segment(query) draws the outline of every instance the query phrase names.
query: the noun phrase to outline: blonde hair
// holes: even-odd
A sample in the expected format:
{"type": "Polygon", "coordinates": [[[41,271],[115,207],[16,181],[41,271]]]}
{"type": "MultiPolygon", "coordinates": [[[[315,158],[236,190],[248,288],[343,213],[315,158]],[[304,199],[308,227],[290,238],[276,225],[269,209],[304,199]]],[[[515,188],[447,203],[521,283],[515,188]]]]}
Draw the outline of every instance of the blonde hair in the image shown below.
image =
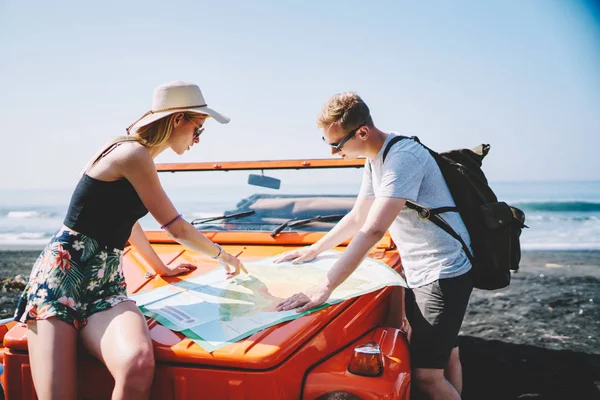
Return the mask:
{"type": "MultiPolygon", "coordinates": [[[[141,127],[131,136],[124,136],[116,139],[117,141],[134,140],[146,147],[152,147],[160,145],[170,138],[173,130],[173,122],[175,118],[179,113],[175,113],[168,116],[166,116],[151,123],[141,127]]],[[[202,114],[190,112],[183,112],[184,118],[193,121],[206,118],[207,114],[202,114]]]]}
{"type": "MultiPolygon", "coordinates": [[[[120,142],[135,141],[148,148],[160,145],[169,139],[173,130],[173,121],[179,113],[175,113],[159,119],[153,122],[139,128],[134,134],[115,138],[103,146],[99,152],[94,156],[86,166],[82,173],[86,172],[110,146],[120,142]]],[[[198,120],[207,118],[209,115],[191,112],[183,112],[185,118],[194,122],[198,120]]]]}
{"type": "Polygon", "coordinates": [[[337,94],[330,98],[322,108],[317,120],[317,124],[319,128],[329,128],[332,124],[337,124],[343,129],[353,129],[363,124],[373,128],[373,121],[370,115],[370,110],[364,101],[355,92],[347,92],[345,93],[337,94]]]}

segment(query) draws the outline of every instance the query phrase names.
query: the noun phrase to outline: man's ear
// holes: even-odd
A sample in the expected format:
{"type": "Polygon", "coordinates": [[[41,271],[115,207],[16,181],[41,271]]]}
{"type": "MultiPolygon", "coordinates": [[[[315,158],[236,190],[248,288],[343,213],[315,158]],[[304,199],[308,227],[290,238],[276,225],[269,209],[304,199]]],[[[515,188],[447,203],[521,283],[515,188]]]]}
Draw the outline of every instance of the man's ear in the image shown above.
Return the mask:
{"type": "Polygon", "coordinates": [[[363,140],[367,139],[369,136],[369,130],[368,126],[364,126],[360,128],[358,132],[359,137],[363,140]]]}

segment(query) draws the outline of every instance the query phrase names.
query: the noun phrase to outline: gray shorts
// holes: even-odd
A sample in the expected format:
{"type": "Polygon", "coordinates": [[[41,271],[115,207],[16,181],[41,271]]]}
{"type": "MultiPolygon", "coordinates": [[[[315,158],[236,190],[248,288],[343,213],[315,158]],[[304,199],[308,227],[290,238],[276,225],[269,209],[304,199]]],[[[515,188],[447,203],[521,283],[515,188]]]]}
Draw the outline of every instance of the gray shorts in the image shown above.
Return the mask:
{"type": "Polygon", "coordinates": [[[412,368],[423,368],[446,369],[452,348],[458,346],[458,334],[462,323],[473,286],[471,271],[457,277],[441,279],[420,287],[406,289],[406,313],[412,328],[412,333],[410,345],[412,368]]]}

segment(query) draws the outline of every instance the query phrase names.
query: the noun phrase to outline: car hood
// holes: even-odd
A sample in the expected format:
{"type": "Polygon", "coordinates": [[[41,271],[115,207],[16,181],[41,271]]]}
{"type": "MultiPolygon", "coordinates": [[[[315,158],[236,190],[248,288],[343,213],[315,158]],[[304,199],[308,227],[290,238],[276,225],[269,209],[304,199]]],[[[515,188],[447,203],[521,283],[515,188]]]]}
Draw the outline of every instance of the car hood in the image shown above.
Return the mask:
{"type": "MultiPolygon", "coordinates": [[[[207,351],[195,342],[182,334],[168,329],[152,319],[147,320],[155,349],[156,361],[256,370],[262,370],[276,367],[340,316],[348,313],[347,311],[357,299],[351,299],[288,322],[282,323],[260,331],[246,338],[211,352],[207,351]]],[[[179,263],[186,262],[194,264],[199,268],[188,276],[165,278],[147,275],[152,269],[135,249],[127,248],[124,253],[124,272],[130,294],[136,294],[212,271],[217,268],[222,268],[213,259],[187,249],[178,244],[156,243],[152,246],[164,263],[179,263]]],[[[274,245],[237,245],[231,244],[223,246],[226,251],[237,256],[244,263],[258,260],[290,250],[290,246],[274,245]]],[[[400,262],[397,252],[387,252],[377,249],[370,256],[380,259],[390,265],[395,265],[400,262]]],[[[349,316],[346,324],[351,324],[355,316],[349,316]]],[[[373,293],[373,299],[378,297],[373,293]]]]}

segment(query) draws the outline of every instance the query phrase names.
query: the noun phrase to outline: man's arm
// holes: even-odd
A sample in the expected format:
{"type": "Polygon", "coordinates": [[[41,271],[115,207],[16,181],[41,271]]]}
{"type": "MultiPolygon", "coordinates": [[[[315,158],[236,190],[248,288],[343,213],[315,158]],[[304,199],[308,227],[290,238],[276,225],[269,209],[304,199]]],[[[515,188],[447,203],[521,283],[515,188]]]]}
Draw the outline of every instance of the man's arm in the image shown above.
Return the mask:
{"type": "Polygon", "coordinates": [[[406,199],[390,198],[378,198],[374,202],[371,210],[365,223],[352,240],[340,259],[336,263],[329,272],[325,286],[329,287],[332,291],[344,281],[358,266],[367,255],[372,247],[383,237],[405,204],[406,199]]]}
{"type": "Polygon", "coordinates": [[[287,252],[277,259],[276,262],[281,262],[291,260],[296,264],[312,260],[319,254],[336,246],[353,236],[366,221],[370,209],[374,201],[372,198],[367,198],[364,196],[358,196],[355,204],[350,212],[343,218],[320,240],[309,247],[287,252]]]}
{"type": "Polygon", "coordinates": [[[372,247],[381,239],[404,206],[407,200],[398,198],[377,198],[373,203],[365,223],[354,237],[345,251],[329,272],[326,281],[312,291],[296,294],[278,305],[276,310],[283,311],[300,307],[297,312],[303,312],[324,303],[329,297],[332,291],[344,281],[358,266],[367,255],[372,247]]]}
{"type": "Polygon", "coordinates": [[[368,217],[369,211],[374,201],[373,199],[368,199],[360,195],[350,213],[347,215],[326,234],[323,238],[313,245],[318,254],[319,253],[328,250],[340,244],[357,233],[368,217]]]}

